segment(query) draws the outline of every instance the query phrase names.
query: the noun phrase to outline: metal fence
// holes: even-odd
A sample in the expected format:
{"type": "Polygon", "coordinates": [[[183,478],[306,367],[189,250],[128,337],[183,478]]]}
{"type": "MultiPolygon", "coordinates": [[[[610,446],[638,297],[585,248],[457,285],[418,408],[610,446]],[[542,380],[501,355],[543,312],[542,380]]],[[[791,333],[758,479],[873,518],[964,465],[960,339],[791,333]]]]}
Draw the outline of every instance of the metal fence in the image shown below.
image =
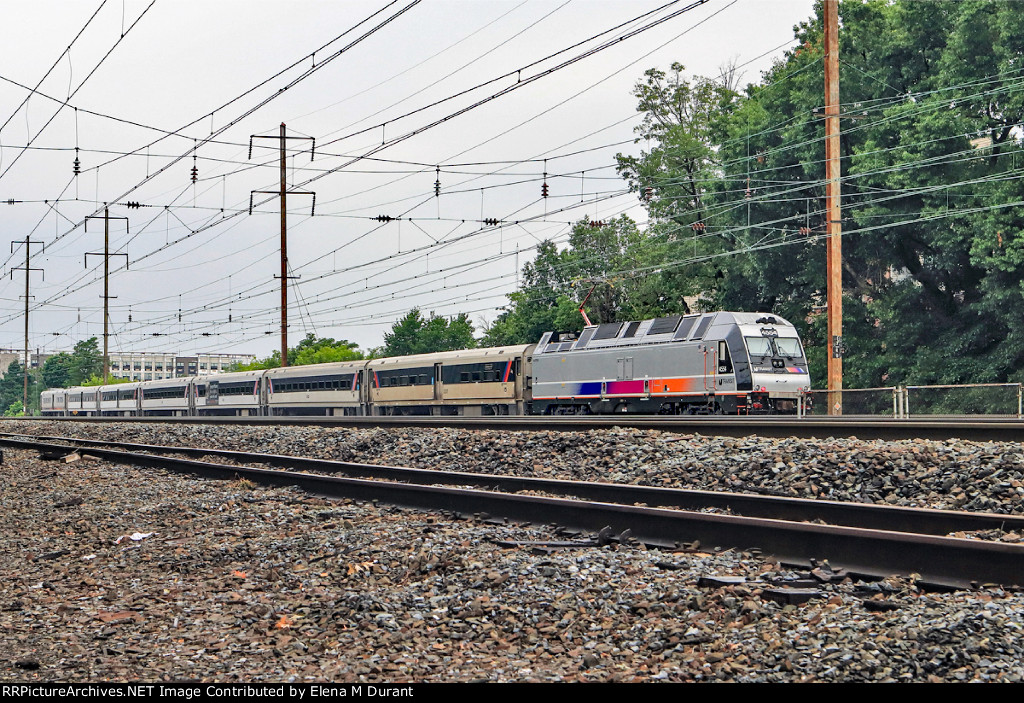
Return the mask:
{"type": "Polygon", "coordinates": [[[830,410],[845,415],[885,416],[900,419],[925,416],[958,416],[971,415],[1022,418],[1022,383],[996,383],[991,384],[937,385],[917,385],[862,389],[845,389],[841,391],[811,390],[804,393],[798,405],[798,415],[803,416],[821,416],[830,414],[830,410]]]}
{"type": "Polygon", "coordinates": [[[797,411],[802,416],[809,415],[818,416],[829,415],[838,403],[842,415],[863,415],[900,417],[901,409],[901,396],[900,389],[895,387],[885,387],[881,388],[857,389],[845,389],[841,391],[811,390],[805,393],[797,411]]]}

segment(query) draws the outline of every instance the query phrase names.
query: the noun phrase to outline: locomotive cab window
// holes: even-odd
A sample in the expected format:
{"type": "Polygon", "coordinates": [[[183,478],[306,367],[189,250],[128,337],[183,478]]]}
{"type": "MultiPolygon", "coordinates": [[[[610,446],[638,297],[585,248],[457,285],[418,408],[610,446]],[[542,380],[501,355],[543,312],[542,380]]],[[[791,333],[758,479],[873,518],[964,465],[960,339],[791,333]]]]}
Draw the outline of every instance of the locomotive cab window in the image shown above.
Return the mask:
{"type": "Polygon", "coordinates": [[[773,352],[770,338],[764,337],[745,337],[746,344],[749,352],[752,357],[766,357],[771,356],[773,352]]]}
{"type": "Polygon", "coordinates": [[[776,337],[774,341],[779,356],[792,359],[803,357],[803,352],[798,339],[789,337],[776,337]]]}

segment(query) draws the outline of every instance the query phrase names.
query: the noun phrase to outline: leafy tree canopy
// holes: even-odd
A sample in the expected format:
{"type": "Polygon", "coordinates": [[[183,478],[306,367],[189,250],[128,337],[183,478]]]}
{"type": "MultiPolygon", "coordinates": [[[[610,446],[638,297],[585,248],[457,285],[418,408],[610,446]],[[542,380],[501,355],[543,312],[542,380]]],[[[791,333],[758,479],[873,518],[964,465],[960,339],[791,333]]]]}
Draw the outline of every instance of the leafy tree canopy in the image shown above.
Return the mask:
{"type": "MultiPolygon", "coordinates": [[[[310,332],[298,345],[289,349],[288,358],[289,366],[300,366],[305,365],[356,360],[364,358],[357,345],[346,340],[337,341],[331,338],[319,338],[310,332]]],[[[275,350],[269,357],[257,360],[247,365],[233,365],[230,371],[243,371],[276,368],[281,367],[281,355],[279,350],[275,350]]]]}
{"type": "Polygon", "coordinates": [[[85,381],[94,376],[103,374],[103,356],[99,348],[97,338],[93,337],[76,343],[71,354],[71,358],[68,365],[69,372],[68,385],[72,386],[85,385],[85,381]]]}
{"type": "Polygon", "coordinates": [[[42,370],[43,383],[46,388],[65,388],[71,386],[72,365],[73,361],[72,355],[66,352],[62,352],[48,358],[44,363],[42,370]]]}
{"type": "Polygon", "coordinates": [[[392,326],[392,330],[384,335],[384,345],[380,355],[388,357],[431,353],[471,348],[477,345],[473,332],[473,326],[465,313],[450,319],[430,314],[429,318],[424,318],[418,308],[414,308],[404,317],[392,326]]]}

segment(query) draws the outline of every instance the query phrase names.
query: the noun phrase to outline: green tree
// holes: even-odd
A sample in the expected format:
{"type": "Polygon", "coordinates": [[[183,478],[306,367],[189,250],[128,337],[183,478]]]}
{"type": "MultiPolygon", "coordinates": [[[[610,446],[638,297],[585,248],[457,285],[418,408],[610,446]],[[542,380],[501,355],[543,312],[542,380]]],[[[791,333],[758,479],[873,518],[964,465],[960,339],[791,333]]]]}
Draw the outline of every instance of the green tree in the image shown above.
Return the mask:
{"type": "Polygon", "coordinates": [[[304,365],[357,360],[362,359],[363,355],[358,349],[358,345],[346,340],[337,341],[331,338],[317,338],[311,332],[294,348],[289,351],[289,363],[295,365],[304,365]]]}
{"type": "MultiPolygon", "coordinates": [[[[1024,16],[1014,4],[973,0],[955,3],[895,3],[871,0],[840,3],[841,92],[844,113],[864,119],[842,121],[844,338],[846,386],[863,387],[897,383],[949,383],[1019,380],[1024,374],[1024,263],[1024,181],[1020,177],[1024,91],[1020,91],[1024,43],[1024,16]]],[[[653,144],[634,159],[620,158],[620,170],[640,195],[650,186],[651,237],[663,236],[665,247],[651,257],[661,261],[660,283],[667,292],[686,289],[673,272],[699,288],[703,307],[779,312],[799,326],[809,347],[813,380],[824,378],[825,229],[823,123],[813,110],[822,104],[823,33],[820,4],[815,15],[795,29],[799,45],[739,97],[718,93],[719,112],[681,109],[702,79],[686,82],[651,70],[636,91],[644,121],[639,132],[653,144]]]]}
{"type": "MultiPolygon", "coordinates": [[[[7,408],[16,402],[21,406],[24,392],[24,383],[23,366],[16,358],[9,365],[4,375],[0,380],[0,408],[7,408]]],[[[28,393],[30,399],[39,394],[38,383],[31,372],[28,377],[28,393]]],[[[30,400],[30,408],[32,404],[30,400]]]]}
{"type": "Polygon", "coordinates": [[[46,388],[65,388],[71,386],[72,368],[73,356],[66,352],[62,352],[48,358],[44,363],[42,370],[43,383],[46,388]]]}
{"type": "Polygon", "coordinates": [[[392,330],[384,335],[383,356],[399,356],[430,353],[471,348],[476,347],[476,341],[473,335],[473,326],[465,313],[450,319],[431,314],[429,318],[424,318],[418,308],[414,308],[405,316],[392,326],[392,330]]]}
{"type": "Polygon", "coordinates": [[[98,345],[96,336],[76,343],[71,354],[71,359],[69,365],[70,376],[68,382],[70,386],[83,385],[84,381],[95,375],[102,375],[103,369],[103,357],[98,345]]]}
{"type": "MultiPolygon", "coordinates": [[[[358,345],[346,340],[337,341],[332,338],[319,338],[310,333],[294,347],[289,348],[288,356],[289,366],[300,366],[304,365],[346,361],[362,359],[364,355],[358,350],[358,345]]],[[[276,368],[281,367],[281,356],[279,350],[275,350],[271,355],[263,359],[259,359],[247,365],[233,365],[229,371],[243,371],[276,368]]]]}
{"type": "Polygon", "coordinates": [[[642,150],[639,157],[618,155],[618,170],[636,192],[649,202],[649,209],[656,217],[667,218],[693,213],[699,221],[706,215],[704,199],[708,182],[719,174],[719,163],[716,146],[721,142],[730,113],[734,110],[737,94],[720,82],[698,76],[688,81],[684,75],[684,65],[674,62],[669,73],[653,68],[646,71],[643,80],[635,84],[634,95],[638,100],[637,110],[643,114],[643,120],[636,130],[639,142],[643,140],[652,146],[647,150],[642,150]]]}
{"type": "Polygon", "coordinates": [[[129,378],[108,377],[108,378],[105,384],[101,374],[95,374],[75,385],[86,387],[92,387],[104,385],[111,385],[131,383],[134,381],[129,378]]]}
{"type": "Polygon", "coordinates": [[[553,242],[541,243],[535,260],[524,265],[521,289],[509,295],[510,303],[489,328],[482,342],[486,345],[523,344],[536,342],[545,331],[579,331],[585,323],[580,312],[580,305],[593,323],[645,318],[688,309],[686,299],[693,289],[686,285],[672,285],[660,271],[660,264],[666,257],[666,240],[654,231],[642,232],[629,217],[621,216],[607,222],[596,223],[585,220],[575,223],[566,248],[560,251],[553,242]]]}

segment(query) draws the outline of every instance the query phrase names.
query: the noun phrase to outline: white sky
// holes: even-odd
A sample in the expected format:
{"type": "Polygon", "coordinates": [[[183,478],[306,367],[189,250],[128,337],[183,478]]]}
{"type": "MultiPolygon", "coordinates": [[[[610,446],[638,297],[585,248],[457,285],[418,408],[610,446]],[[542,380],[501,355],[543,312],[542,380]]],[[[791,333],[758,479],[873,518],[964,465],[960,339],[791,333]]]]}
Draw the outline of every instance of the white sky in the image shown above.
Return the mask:
{"type": "MultiPolygon", "coordinates": [[[[290,135],[316,137],[317,156],[310,162],[309,141],[289,140],[288,187],[316,192],[315,218],[308,195],[288,196],[291,281],[289,331],[292,346],[308,332],[352,340],[364,348],[381,345],[383,333],[413,306],[447,316],[467,311],[475,323],[493,320],[539,240],[566,237],[572,220],[644,215],[633,194],[610,197],[625,186],[613,169],[615,152],[636,153],[632,129],[639,122],[631,89],[646,69],[682,62],[690,73],[713,75],[731,58],[742,64],[770,52],[743,68],[745,82],[753,81],[792,43],[793,27],[812,13],[812,0],[714,0],[373,155],[396,163],[348,159],[427,125],[597,45],[592,41],[511,77],[500,77],[666,4],[639,0],[425,0],[283,93],[279,90],[410,2],[274,1],[88,0],[38,1],[5,6],[5,41],[0,48],[0,141],[0,211],[5,239],[43,242],[32,245],[31,282],[30,347],[56,352],[102,332],[102,256],[83,256],[103,249],[102,220],[83,221],[110,203],[110,215],[130,218],[111,222],[111,250],[129,255],[111,258],[111,351],[268,353],[279,346],[279,200],[270,195],[248,215],[250,191],[279,189],[278,140],[258,139],[248,159],[250,134],[276,136],[283,121],[290,135]],[[497,78],[492,84],[408,117],[401,115],[497,78]],[[381,14],[310,58],[313,52],[378,10],[381,14]],[[66,104],[35,94],[19,109],[30,88],[56,63],[37,90],[66,104]],[[551,198],[540,200],[540,180],[545,157],[551,198]],[[441,164],[442,197],[433,197],[436,164],[441,164]],[[225,108],[209,113],[269,78],[268,83],[225,108]],[[98,12],[65,57],[57,60],[94,13],[98,12]],[[380,214],[413,219],[386,223],[371,220],[380,214]],[[500,218],[502,227],[484,227],[481,218],[500,218]],[[72,176],[76,145],[83,173],[72,176]],[[199,169],[198,183],[189,181],[193,162],[199,169]],[[151,206],[128,210],[128,200],[151,206]]],[[[3,243],[0,291],[0,348],[23,348],[24,271],[24,248],[3,243]]],[[[649,16],[650,20],[686,6],[681,1],[649,16]]]]}

